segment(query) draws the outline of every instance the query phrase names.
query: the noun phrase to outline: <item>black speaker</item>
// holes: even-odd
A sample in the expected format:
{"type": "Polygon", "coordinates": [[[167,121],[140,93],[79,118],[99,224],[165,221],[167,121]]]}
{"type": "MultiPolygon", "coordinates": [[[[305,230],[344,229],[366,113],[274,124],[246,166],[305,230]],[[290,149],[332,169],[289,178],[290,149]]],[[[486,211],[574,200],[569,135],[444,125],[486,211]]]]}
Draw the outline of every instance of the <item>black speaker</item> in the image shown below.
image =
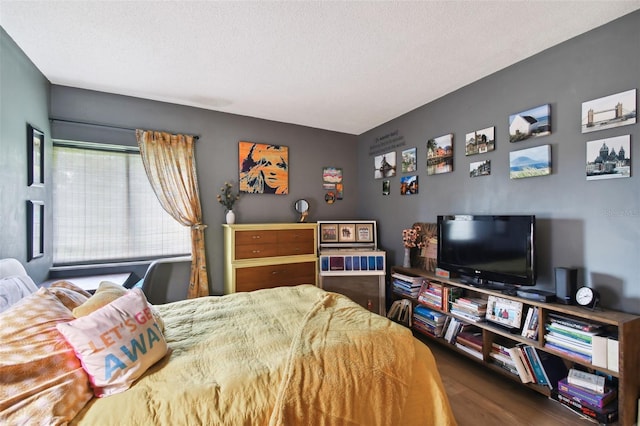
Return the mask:
{"type": "Polygon", "coordinates": [[[577,274],[578,270],[575,268],[554,267],[555,275],[556,301],[559,303],[570,305],[571,304],[575,304],[575,294],[577,287],[577,274]]]}

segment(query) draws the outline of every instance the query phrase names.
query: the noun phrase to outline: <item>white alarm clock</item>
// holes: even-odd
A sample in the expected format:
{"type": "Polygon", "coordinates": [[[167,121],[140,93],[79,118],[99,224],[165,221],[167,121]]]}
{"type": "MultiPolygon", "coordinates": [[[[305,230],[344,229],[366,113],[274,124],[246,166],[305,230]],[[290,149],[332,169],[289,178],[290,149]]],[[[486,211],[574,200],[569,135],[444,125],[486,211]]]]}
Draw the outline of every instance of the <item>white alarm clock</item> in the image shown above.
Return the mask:
{"type": "Polygon", "coordinates": [[[589,287],[583,286],[577,290],[575,295],[575,299],[578,305],[589,308],[593,309],[597,304],[599,300],[599,294],[596,290],[589,287]]]}

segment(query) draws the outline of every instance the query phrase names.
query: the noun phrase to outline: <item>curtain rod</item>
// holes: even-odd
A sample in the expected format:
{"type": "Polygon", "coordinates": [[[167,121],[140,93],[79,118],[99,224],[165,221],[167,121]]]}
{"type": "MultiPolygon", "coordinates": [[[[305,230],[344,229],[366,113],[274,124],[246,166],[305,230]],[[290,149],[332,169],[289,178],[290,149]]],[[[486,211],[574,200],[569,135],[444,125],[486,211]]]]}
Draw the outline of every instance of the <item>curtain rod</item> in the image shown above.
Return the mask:
{"type": "MultiPolygon", "coordinates": [[[[121,130],[131,131],[135,132],[138,128],[133,128],[111,125],[94,123],[88,122],[69,120],[63,119],[51,118],[50,121],[55,122],[69,123],[73,124],[77,124],[96,127],[100,127],[116,129],[121,130]]],[[[192,135],[195,140],[199,139],[199,135],[192,135]]],[[[171,131],[167,133],[172,133],[171,131]]]]}

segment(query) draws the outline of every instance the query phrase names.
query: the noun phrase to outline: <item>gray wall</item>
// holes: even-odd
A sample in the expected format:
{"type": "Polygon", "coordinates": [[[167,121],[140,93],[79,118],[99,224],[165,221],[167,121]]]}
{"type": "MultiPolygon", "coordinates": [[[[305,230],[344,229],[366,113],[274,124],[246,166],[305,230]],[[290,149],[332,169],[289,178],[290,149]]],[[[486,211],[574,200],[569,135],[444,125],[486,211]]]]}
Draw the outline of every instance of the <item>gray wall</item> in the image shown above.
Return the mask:
{"type": "Polygon", "coordinates": [[[51,262],[51,240],[46,233],[50,228],[52,214],[50,193],[51,181],[50,158],[45,158],[45,187],[29,187],[27,177],[27,122],[45,133],[45,153],[51,153],[51,144],[48,114],[49,83],[6,33],[4,29],[0,28],[0,230],[0,258],[11,257],[18,259],[37,283],[46,278],[51,262]],[[27,262],[26,221],[26,200],[37,200],[45,202],[45,256],[27,262]]]}
{"type": "Polygon", "coordinates": [[[389,264],[402,264],[401,230],[416,222],[435,222],[437,214],[465,213],[488,214],[536,214],[538,227],[539,288],[554,289],[553,266],[579,267],[579,283],[599,288],[605,306],[640,314],[640,187],[639,183],[640,149],[640,124],[583,134],[580,129],[582,102],[640,87],[640,12],[635,12],[609,24],[554,47],[384,124],[359,136],[359,174],[361,198],[360,216],[376,218],[379,222],[381,243],[390,252],[389,264]],[[631,134],[632,174],[631,178],[587,182],[585,177],[586,141],[631,134]],[[401,196],[399,192],[399,176],[391,178],[392,194],[382,196],[382,180],[373,179],[373,152],[387,148],[400,156],[401,150],[417,146],[418,158],[419,195],[401,196]],[[550,104],[552,113],[552,135],[511,144],[508,138],[508,115],[544,104],[550,104]],[[552,146],[552,175],[516,180],[509,180],[509,151],[547,144],[552,146]],[[426,140],[454,132],[454,172],[445,174],[426,176],[426,140]],[[491,126],[496,127],[496,150],[491,153],[464,157],[464,134],[491,126]],[[469,163],[491,159],[492,175],[471,179],[469,175],[469,163]],[[379,139],[386,135],[395,142],[385,146],[379,139]]]}
{"type": "MultiPolygon", "coordinates": [[[[224,208],[215,198],[225,180],[233,180],[237,186],[238,172],[238,141],[246,141],[284,145],[289,148],[289,195],[245,194],[234,207],[237,223],[295,222],[298,218],[293,206],[296,199],[305,198],[310,202],[309,222],[321,219],[355,219],[358,204],[357,159],[357,141],[356,136],[305,127],[135,98],[53,85],[51,91],[51,117],[55,119],[105,124],[129,128],[156,129],[200,135],[196,148],[196,163],[204,220],[208,227],[205,233],[211,289],[214,294],[222,293],[223,268],[222,261],[223,239],[221,225],[224,221],[224,208]],[[322,183],[322,170],[324,166],[342,167],[345,186],[344,199],[331,205],[325,204],[322,183]]],[[[124,144],[136,144],[133,131],[121,131],[89,126],[74,126],[54,121],[52,127],[56,138],[68,138],[79,135],[93,140],[106,141],[112,139],[124,144]]]]}

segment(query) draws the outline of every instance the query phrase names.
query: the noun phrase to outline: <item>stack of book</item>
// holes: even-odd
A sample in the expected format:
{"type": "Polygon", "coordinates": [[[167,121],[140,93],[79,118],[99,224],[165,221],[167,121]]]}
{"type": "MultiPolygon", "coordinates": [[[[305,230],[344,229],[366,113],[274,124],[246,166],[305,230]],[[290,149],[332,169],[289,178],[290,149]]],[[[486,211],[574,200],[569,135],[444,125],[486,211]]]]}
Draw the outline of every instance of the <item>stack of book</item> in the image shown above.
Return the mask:
{"type": "Polygon", "coordinates": [[[437,281],[431,280],[424,280],[424,281],[418,295],[418,302],[423,304],[429,307],[441,310],[443,309],[443,289],[445,286],[441,283],[437,281]]]}
{"type": "Polygon", "coordinates": [[[481,298],[459,297],[458,299],[451,303],[450,310],[451,313],[460,317],[467,321],[475,323],[484,321],[487,308],[487,300],[481,298]]]}
{"type": "Polygon", "coordinates": [[[618,417],[617,390],[612,386],[607,386],[604,381],[604,377],[572,369],[569,373],[568,377],[561,379],[558,383],[558,388],[556,392],[552,392],[551,397],[576,412],[586,417],[599,423],[605,424],[615,422],[618,417]]]}
{"type": "Polygon", "coordinates": [[[591,364],[593,353],[593,347],[592,343],[593,337],[603,333],[603,325],[592,323],[553,313],[548,314],[548,321],[545,327],[547,331],[545,335],[545,346],[567,355],[578,359],[591,364]]]}
{"type": "MultiPolygon", "coordinates": [[[[483,360],[483,347],[482,330],[473,325],[460,323],[460,327],[458,327],[458,331],[453,338],[456,347],[466,353],[474,357],[483,360]]],[[[453,317],[452,321],[456,319],[453,317]]]]}
{"type": "Polygon", "coordinates": [[[394,292],[400,295],[413,298],[417,297],[420,291],[421,286],[425,280],[423,277],[418,277],[410,276],[402,274],[396,272],[392,274],[392,288],[394,292]]]}
{"type": "Polygon", "coordinates": [[[454,302],[463,295],[463,289],[459,287],[454,287],[445,285],[443,289],[442,298],[442,305],[443,303],[442,310],[445,312],[450,312],[451,303],[454,302]]]}
{"type": "Polygon", "coordinates": [[[494,341],[491,347],[491,351],[489,355],[492,360],[492,362],[507,371],[515,375],[519,375],[516,365],[515,361],[512,357],[509,351],[510,347],[505,344],[502,344],[494,341]]]}
{"type": "Polygon", "coordinates": [[[421,306],[416,306],[413,312],[413,327],[419,331],[435,337],[443,337],[443,329],[448,316],[440,312],[421,306]]]}

